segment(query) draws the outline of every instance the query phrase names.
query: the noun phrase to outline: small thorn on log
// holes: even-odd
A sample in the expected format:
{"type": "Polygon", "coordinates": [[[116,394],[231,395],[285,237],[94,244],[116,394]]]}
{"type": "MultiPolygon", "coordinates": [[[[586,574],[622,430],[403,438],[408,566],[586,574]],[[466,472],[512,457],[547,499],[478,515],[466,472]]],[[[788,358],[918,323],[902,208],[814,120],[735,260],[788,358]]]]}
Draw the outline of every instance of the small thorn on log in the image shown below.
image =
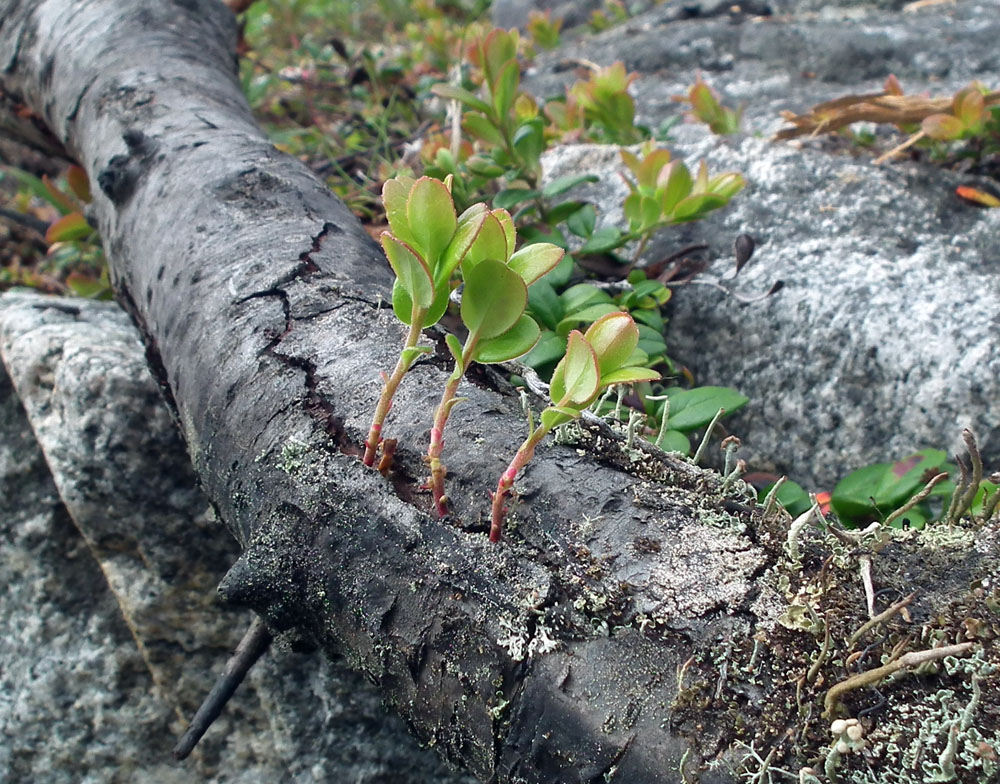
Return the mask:
{"type": "Polygon", "coordinates": [[[187,729],[173,750],[173,756],[178,760],[186,759],[207,730],[218,717],[250,669],[265,652],[272,641],[272,636],[260,618],[256,617],[227,663],[223,672],[212,689],[199,708],[187,729]]]}

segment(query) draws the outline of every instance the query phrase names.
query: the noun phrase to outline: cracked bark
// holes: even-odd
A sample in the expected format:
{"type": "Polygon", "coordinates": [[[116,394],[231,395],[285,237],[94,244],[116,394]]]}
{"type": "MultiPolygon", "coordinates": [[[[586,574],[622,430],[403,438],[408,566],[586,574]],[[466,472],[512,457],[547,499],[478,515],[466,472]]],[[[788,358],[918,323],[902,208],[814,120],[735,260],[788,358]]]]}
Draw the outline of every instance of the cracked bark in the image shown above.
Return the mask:
{"type": "MultiPolygon", "coordinates": [[[[378,370],[391,368],[403,332],[385,307],[392,279],[379,251],[342,204],[298,162],[274,149],[254,123],[234,71],[235,21],[221,3],[199,0],[147,4],[144,0],[0,0],[0,79],[5,94],[30,106],[98,186],[94,209],[109,257],[115,290],[144,337],[150,363],[174,411],[202,483],[244,551],[220,588],[228,599],[256,609],[273,632],[295,628],[331,651],[342,652],[374,679],[422,739],[487,782],[676,782],[683,755],[693,745],[695,763],[717,752],[709,735],[685,737],[670,724],[676,666],[714,642],[749,630],[753,579],[767,559],[750,538],[699,522],[699,515],[726,513],[714,477],[669,459],[639,458],[605,437],[581,431],[579,444],[542,448],[523,478],[502,546],[488,544],[489,489],[519,444],[524,426],[518,400],[487,374],[462,386],[465,402],[452,416],[446,453],[454,515],[442,523],[428,515],[429,501],[419,490],[428,425],[446,373],[439,358],[420,362],[405,380],[385,432],[399,441],[396,472],[387,480],[357,460],[379,389],[378,370]]],[[[719,771],[702,771],[701,782],[732,780],[719,771]]]]}

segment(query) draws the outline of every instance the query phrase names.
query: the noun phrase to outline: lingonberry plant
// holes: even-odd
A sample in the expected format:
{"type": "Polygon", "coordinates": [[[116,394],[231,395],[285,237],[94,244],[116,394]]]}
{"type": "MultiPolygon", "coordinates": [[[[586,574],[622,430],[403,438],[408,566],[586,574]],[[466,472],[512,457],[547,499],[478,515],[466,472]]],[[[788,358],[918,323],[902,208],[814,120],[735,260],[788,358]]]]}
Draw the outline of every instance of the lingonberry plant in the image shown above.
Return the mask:
{"type": "Polygon", "coordinates": [[[632,358],[639,342],[639,332],[631,316],[623,312],[607,314],[596,320],[584,334],[575,329],[569,333],[566,353],[555,369],[550,384],[551,405],[543,410],[537,427],[529,420],[530,433],[501,477],[493,497],[490,540],[496,542],[500,539],[505,511],[504,502],[519,472],[533,457],[536,447],[553,428],[579,418],[603,390],[613,385],[656,380],[661,375],[653,370],[633,364],[632,358]]]}
{"type": "Polygon", "coordinates": [[[496,231],[488,233],[481,232],[487,217],[484,211],[472,208],[457,218],[450,190],[451,178],[443,182],[427,177],[414,180],[405,176],[386,180],[382,195],[389,228],[381,237],[381,243],[396,277],[392,300],[393,310],[400,321],[410,327],[393,373],[387,376],[365,444],[364,464],[373,465],[381,438],[383,424],[401,379],[419,356],[430,351],[430,347],[417,345],[422,330],[440,321],[447,308],[453,274],[467,256],[486,258],[497,241],[494,234],[513,236],[514,228],[509,215],[500,210],[489,214],[496,231]]]}
{"type": "Polygon", "coordinates": [[[479,227],[472,251],[466,254],[463,263],[464,288],[462,294],[460,314],[468,335],[463,346],[453,334],[446,335],[446,343],[455,360],[455,368],[446,385],[435,413],[427,459],[431,470],[431,487],[436,511],[440,517],[447,513],[447,499],[444,488],[445,467],[441,460],[444,443],[444,430],[451,411],[460,400],[456,395],[459,383],[470,363],[474,361],[485,364],[503,362],[524,355],[534,347],[540,336],[539,326],[525,311],[528,296],[527,287],[552,270],[564,255],[562,249],[547,243],[532,244],[512,253],[517,237],[505,210],[489,210],[481,204],[470,208],[466,213],[479,227]],[[497,215],[505,216],[505,221],[497,220],[497,215]]]}

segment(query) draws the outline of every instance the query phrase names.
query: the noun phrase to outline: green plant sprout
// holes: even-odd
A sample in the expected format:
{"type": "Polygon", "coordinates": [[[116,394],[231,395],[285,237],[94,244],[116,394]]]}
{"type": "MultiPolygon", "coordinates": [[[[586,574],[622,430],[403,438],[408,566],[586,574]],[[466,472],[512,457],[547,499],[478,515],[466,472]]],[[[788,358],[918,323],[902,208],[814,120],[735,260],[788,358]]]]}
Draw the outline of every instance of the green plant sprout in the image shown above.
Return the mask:
{"type": "MultiPolygon", "coordinates": [[[[928,522],[937,521],[953,524],[968,514],[977,525],[991,520],[1000,505],[1000,472],[986,478],[974,435],[968,429],[962,433],[968,452],[968,462],[956,456],[957,465],[946,462],[946,451],[934,449],[924,449],[896,461],[869,465],[855,470],[839,481],[828,495],[831,509],[846,528],[861,528],[875,520],[895,528],[922,529],[928,522]],[[957,473],[958,482],[949,478],[957,473]]],[[[812,504],[810,494],[797,483],[783,481],[775,496],[791,515],[796,516],[809,509],[812,504]]],[[[768,485],[758,493],[762,500],[775,485],[768,485]]]]}
{"type": "Polygon", "coordinates": [[[714,134],[725,135],[739,133],[741,129],[743,111],[742,107],[736,110],[731,109],[721,104],[718,93],[705,82],[699,75],[689,90],[687,96],[674,96],[674,100],[690,104],[692,108],[691,117],[696,120],[707,124],[714,134]]]}
{"type": "Polygon", "coordinates": [[[514,226],[506,211],[489,212],[484,205],[477,205],[457,217],[450,190],[451,178],[443,182],[427,177],[417,179],[398,177],[386,181],[382,193],[389,229],[381,235],[381,243],[396,277],[392,297],[394,314],[409,330],[395,368],[385,381],[365,444],[364,464],[372,467],[382,436],[382,428],[396,390],[404,375],[419,356],[430,351],[430,347],[417,345],[422,330],[440,321],[447,308],[453,274],[466,257],[480,260],[496,252],[495,246],[505,247],[506,237],[514,237],[514,226]],[[488,224],[492,230],[481,231],[488,224]]]}
{"type": "Polygon", "coordinates": [[[633,255],[633,262],[640,257],[651,237],[662,228],[700,219],[712,211],[725,206],[747,183],[738,172],[725,172],[710,176],[706,162],[702,161],[695,177],[681,160],[673,160],[668,149],[656,149],[652,142],[646,142],[637,155],[625,149],[620,150],[620,156],[634,179],[622,175],[629,189],[622,207],[629,227],[626,232],[612,225],[595,229],[596,217],[592,210],[581,209],[567,221],[567,229],[586,241],[577,252],[578,256],[610,253],[633,241],[639,241],[633,255]]]}
{"type": "Polygon", "coordinates": [[[596,320],[584,334],[577,330],[570,331],[565,355],[556,367],[550,383],[550,396],[553,404],[543,410],[536,428],[529,411],[529,434],[500,478],[492,502],[490,541],[496,542],[500,540],[505,512],[504,501],[521,469],[531,460],[537,446],[554,427],[578,419],[604,389],[613,385],[657,380],[661,374],[648,368],[636,366],[632,359],[639,341],[639,332],[631,316],[627,312],[608,313],[596,320]]]}
{"type": "Polygon", "coordinates": [[[467,254],[463,262],[464,285],[459,315],[468,332],[463,346],[453,334],[446,335],[446,343],[455,360],[455,367],[443,391],[441,400],[435,412],[427,458],[431,473],[430,483],[437,515],[442,518],[447,512],[447,499],[444,488],[446,470],[441,458],[444,445],[444,430],[451,411],[460,400],[456,395],[460,381],[471,362],[499,363],[524,355],[534,347],[540,336],[539,326],[525,311],[528,296],[527,287],[552,270],[562,258],[564,250],[547,243],[531,244],[511,254],[516,239],[509,217],[504,225],[511,228],[509,235],[503,230],[501,222],[494,217],[498,213],[506,215],[504,210],[487,211],[483,204],[475,215],[485,214],[478,236],[485,239],[475,243],[474,251],[467,254]]]}

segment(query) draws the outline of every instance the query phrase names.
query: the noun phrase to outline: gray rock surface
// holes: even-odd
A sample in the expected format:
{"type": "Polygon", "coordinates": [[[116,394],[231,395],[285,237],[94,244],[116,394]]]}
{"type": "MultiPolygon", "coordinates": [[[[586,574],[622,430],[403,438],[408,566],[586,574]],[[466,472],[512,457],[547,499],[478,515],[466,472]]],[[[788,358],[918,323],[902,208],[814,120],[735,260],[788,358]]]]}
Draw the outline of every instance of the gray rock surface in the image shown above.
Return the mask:
{"type": "Polygon", "coordinates": [[[11,633],[0,636],[0,723],[5,739],[0,748],[0,781],[91,782],[324,782],[468,781],[445,771],[433,753],[418,748],[399,719],[386,715],[372,686],[343,666],[277,646],[259,663],[188,763],[173,763],[169,751],[249,622],[248,614],[228,609],[215,598],[215,586],[237,554],[235,542],[215,520],[196,483],[186,453],[145,364],[142,349],[127,318],[113,305],[9,293],[0,299],[0,354],[10,374],[0,368],[0,524],[4,540],[0,577],[9,588],[0,595],[0,616],[11,633]]]}
{"type": "MultiPolygon", "coordinates": [[[[751,405],[731,422],[755,468],[779,470],[816,489],[827,489],[850,470],[928,447],[958,449],[961,427],[973,427],[991,464],[1000,464],[1000,357],[994,349],[1000,308],[996,242],[1000,212],[968,207],[953,194],[956,186],[985,180],[925,163],[904,162],[874,167],[871,153],[825,139],[776,144],[764,139],[780,126],[779,110],[800,111],[835,96],[879,90],[886,75],[896,72],[909,92],[948,93],[976,78],[989,85],[1000,85],[1000,69],[992,55],[1000,27],[996,3],[959,2],[910,13],[890,13],[870,8],[830,8],[823,13],[734,24],[724,19],[675,20],[669,6],[658,8],[624,26],[540,60],[527,87],[549,95],[574,78],[557,65],[566,57],[583,56],[605,65],[619,58],[643,74],[633,86],[642,120],[653,128],[684,109],[669,98],[692,84],[698,71],[733,104],[746,102],[745,136],[715,137],[702,124],[677,124],[666,146],[687,161],[707,160],[712,170],[740,170],[750,183],[728,208],[703,221],[663,231],[645,255],[650,262],[691,243],[708,243],[715,261],[706,274],[717,279],[731,272],[733,239],[743,231],[756,238],[758,250],[749,267],[729,287],[745,295],[759,294],[780,278],[786,287],[762,303],[744,305],[707,285],[676,289],[667,341],[672,355],[693,370],[699,383],[733,385],[751,397],[751,405]]],[[[585,147],[557,149],[547,157],[547,177],[587,171],[599,174],[602,182],[570,195],[595,200],[605,222],[616,222],[624,190],[617,173],[622,167],[613,149],[585,147]]]]}

